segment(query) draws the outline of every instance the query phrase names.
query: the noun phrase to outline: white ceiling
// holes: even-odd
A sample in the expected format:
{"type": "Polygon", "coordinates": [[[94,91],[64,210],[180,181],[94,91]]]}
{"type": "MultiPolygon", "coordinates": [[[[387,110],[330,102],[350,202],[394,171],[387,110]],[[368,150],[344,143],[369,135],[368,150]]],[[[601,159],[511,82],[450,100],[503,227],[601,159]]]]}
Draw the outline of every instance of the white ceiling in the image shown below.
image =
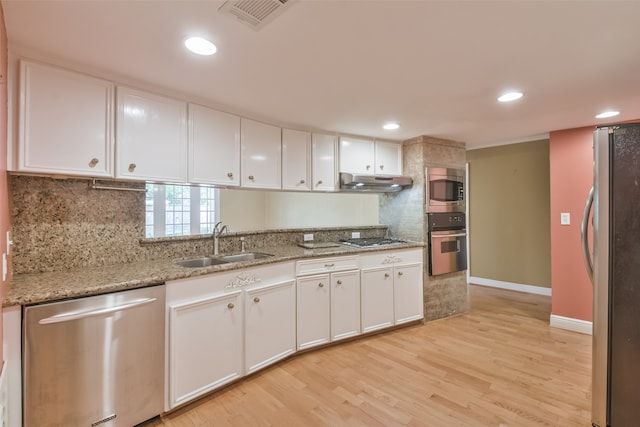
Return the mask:
{"type": "Polygon", "coordinates": [[[640,1],[411,1],[389,0],[298,0],[258,32],[218,11],[223,2],[210,0],[136,1],[83,0],[65,1],[2,0],[11,53],[27,50],[101,72],[127,82],[143,82],[190,99],[278,125],[399,140],[426,135],[466,142],[469,149],[527,139],[554,130],[599,124],[594,115],[608,108],[622,111],[615,121],[640,119],[640,1]],[[219,49],[213,57],[198,57],[184,50],[182,41],[191,35],[206,35],[219,49]],[[521,89],[526,96],[512,104],[500,104],[495,100],[505,89],[521,89]],[[392,119],[403,126],[397,131],[384,131],[381,126],[392,119]]]}

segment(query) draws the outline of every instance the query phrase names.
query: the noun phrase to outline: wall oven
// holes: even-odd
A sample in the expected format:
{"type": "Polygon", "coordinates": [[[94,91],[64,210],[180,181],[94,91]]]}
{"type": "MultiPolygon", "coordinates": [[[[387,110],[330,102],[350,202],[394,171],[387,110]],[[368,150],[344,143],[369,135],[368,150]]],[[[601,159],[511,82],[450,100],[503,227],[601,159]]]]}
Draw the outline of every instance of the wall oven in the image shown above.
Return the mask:
{"type": "Polygon", "coordinates": [[[466,218],[464,213],[456,212],[452,213],[432,213],[428,214],[429,227],[429,275],[432,276],[450,273],[467,269],[467,235],[465,227],[466,218]]]}
{"type": "Polygon", "coordinates": [[[427,167],[425,171],[425,176],[426,212],[466,212],[465,197],[465,169],[448,168],[444,167],[427,167]]]}

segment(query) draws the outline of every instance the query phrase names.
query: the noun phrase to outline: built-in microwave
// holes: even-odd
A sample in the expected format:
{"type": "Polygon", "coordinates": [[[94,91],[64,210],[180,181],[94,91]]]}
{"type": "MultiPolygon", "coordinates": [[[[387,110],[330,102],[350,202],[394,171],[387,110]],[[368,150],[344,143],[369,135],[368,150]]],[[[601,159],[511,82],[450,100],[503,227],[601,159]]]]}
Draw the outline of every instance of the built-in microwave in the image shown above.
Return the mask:
{"type": "Polygon", "coordinates": [[[466,208],[465,201],[465,169],[450,168],[442,167],[427,167],[425,171],[425,176],[426,212],[465,212],[466,208]]]}

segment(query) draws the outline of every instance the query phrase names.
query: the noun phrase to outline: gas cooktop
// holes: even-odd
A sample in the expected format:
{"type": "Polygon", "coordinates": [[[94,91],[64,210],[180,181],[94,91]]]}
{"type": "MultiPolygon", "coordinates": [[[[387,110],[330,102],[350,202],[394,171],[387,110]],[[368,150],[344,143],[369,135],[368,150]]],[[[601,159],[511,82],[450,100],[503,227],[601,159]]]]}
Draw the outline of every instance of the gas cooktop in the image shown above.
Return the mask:
{"type": "Polygon", "coordinates": [[[389,238],[385,238],[373,237],[371,238],[358,238],[341,240],[341,243],[352,246],[361,247],[370,247],[390,245],[404,243],[407,241],[389,238]]]}

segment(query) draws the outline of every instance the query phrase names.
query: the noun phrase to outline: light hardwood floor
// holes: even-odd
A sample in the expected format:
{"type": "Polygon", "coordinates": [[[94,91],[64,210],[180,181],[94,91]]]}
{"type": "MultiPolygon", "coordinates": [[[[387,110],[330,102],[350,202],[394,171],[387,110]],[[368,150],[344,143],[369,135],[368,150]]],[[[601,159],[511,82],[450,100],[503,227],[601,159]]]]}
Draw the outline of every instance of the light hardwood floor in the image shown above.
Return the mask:
{"type": "Polygon", "coordinates": [[[524,426],[590,426],[591,336],[549,327],[550,301],[547,297],[470,285],[471,309],[465,314],[389,332],[299,355],[226,388],[175,412],[150,422],[146,426],[190,427],[199,426],[481,426],[517,427],[524,426]]]}

